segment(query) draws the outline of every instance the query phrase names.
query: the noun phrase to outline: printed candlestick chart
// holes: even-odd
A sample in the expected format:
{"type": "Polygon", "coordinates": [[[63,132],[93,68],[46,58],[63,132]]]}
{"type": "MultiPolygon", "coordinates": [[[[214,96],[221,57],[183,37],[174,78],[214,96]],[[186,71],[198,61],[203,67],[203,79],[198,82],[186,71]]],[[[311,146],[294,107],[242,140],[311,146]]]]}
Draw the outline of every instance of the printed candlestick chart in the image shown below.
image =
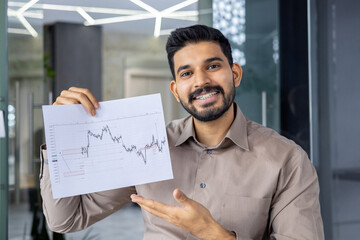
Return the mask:
{"type": "MultiPolygon", "coordinates": [[[[45,120],[48,162],[54,198],[63,197],[123,187],[164,180],[172,178],[171,164],[162,107],[146,99],[153,95],[141,97],[145,98],[141,105],[137,104],[131,105],[128,100],[127,105],[121,105],[121,100],[110,101],[101,103],[96,117],[89,116],[80,106],[68,105],[58,109],[63,110],[63,112],[53,111],[60,118],[69,118],[59,122],[54,115],[52,124],[45,120]],[[82,111],[72,111],[72,115],[64,111],[69,108],[76,108],[82,111]],[[127,111],[120,111],[114,112],[113,109],[127,109],[127,111]],[[77,114],[80,116],[72,116],[77,114]]],[[[49,106],[48,111],[60,106],[49,106]]]]}
{"type": "Polygon", "coordinates": [[[108,125],[104,126],[106,127],[103,127],[100,134],[93,133],[91,130],[88,130],[87,137],[87,144],[86,146],[81,148],[82,149],[81,153],[89,158],[90,138],[95,138],[101,140],[103,139],[104,135],[104,133],[107,133],[110,137],[113,142],[121,144],[122,148],[127,152],[135,152],[138,156],[142,158],[142,159],[145,165],[147,161],[146,154],[146,152],[150,149],[155,148],[158,152],[162,152],[164,146],[166,142],[165,137],[163,140],[155,139],[154,135],[152,135],[152,139],[150,143],[140,148],[134,145],[132,145],[126,146],[123,140],[122,136],[113,136],[110,129],[108,125]]]}
{"type": "Polygon", "coordinates": [[[144,165],[150,164],[149,158],[153,159],[162,153],[166,143],[166,138],[163,136],[160,140],[156,123],[152,124],[148,122],[146,129],[149,131],[141,131],[140,133],[135,129],[126,137],[119,131],[124,122],[137,122],[136,118],[149,117],[149,115],[155,115],[160,113],[145,114],[147,115],[134,116],[130,118],[109,120],[104,124],[103,122],[93,123],[77,123],[76,126],[67,124],[50,126],[52,130],[50,136],[54,135],[59,136],[64,133],[70,132],[70,129],[77,129],[73,134],[72,140],[62,143],[60,147],[54,146],[57,151],[53,154],[60,157],[53,162],[56,170],[58,168],[64,168],[62,176],[57,176],[58,181],[65,178],[91,174],[96,175],[102,171],[109,172],[129,165],[139,167],[140,163],[144,165]],[[118,130],[115,135],[114,129],[118,130]],[[67,147],[69,142],[72,146],[67,147]],[[109,123],[113,126],[111,130],[109,123]]]}

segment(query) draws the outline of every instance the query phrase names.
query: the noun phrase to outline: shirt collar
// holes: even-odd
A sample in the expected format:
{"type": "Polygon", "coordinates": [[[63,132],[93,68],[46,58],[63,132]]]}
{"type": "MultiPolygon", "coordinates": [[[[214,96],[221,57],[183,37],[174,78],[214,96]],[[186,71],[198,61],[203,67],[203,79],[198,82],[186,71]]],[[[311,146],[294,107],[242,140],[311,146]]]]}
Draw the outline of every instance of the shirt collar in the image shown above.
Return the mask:
{"type": "MultiPolygon", "coordinates": [[[[247,136],[247,120],[236,103],[234,103],[234,106],[236,110],[235,117],[235,118],[228,132],[225,137],[226,138],[230,139],[233,143],[242,148],[245,150],[249,151],[248,141],[247,136]]],[[[176,147],[182,144],[186,141],[191,137],[195,138],[196,140],[193,123],[193,117],[189,117],[184,120],[184,128],[175,145],[176,147]]]]}
{"type": "Polygon", "coordinates": [[[236,103],[234,103],[235,111],[236,109],[235,118],[228,132],[225,137],[229,139],[237,145],[245,150],[249,151],[247,127],[247,120],[246,118],[239,107],[236,103]]]}
{"type": "Polygon", "coordinates": [[[190,116],[184,119],[184,127],[181,134],[178,139],[175,145],[176,147],[184,143],[188,138],[193,137],[195,140],[195,134],[193,124],[193,118],[190,116]]]}

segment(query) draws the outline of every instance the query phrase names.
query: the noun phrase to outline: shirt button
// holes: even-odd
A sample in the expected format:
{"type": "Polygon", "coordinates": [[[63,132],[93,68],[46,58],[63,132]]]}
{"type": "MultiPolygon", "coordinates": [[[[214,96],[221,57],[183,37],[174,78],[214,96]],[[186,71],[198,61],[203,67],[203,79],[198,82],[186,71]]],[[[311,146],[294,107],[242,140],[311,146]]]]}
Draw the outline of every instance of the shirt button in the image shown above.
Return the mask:
{"type": "Polygon", "coordinates": [[[212,154],[212,150],[208,149],[207,152],[207,154],[212,154]]]}
{"type": "Polygon", "coordinates": [[[200,186],[200,188],[204,189],[206,186],[206,184],[205,183],[201,183],[200,186]]]}

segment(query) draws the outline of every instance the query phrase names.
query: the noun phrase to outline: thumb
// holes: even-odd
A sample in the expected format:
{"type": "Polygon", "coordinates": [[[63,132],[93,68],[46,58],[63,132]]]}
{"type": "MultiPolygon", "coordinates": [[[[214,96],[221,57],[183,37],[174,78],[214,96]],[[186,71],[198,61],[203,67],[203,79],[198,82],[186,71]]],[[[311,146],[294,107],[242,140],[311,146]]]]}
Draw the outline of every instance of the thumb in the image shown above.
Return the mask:
{"type": "Polygon", "coordinates": [[[181,191],[179,189],[175,189],[173,193],[174,199],[178,202],[185,205],[185,204],[189,202],[190,199],[181,191]]]}

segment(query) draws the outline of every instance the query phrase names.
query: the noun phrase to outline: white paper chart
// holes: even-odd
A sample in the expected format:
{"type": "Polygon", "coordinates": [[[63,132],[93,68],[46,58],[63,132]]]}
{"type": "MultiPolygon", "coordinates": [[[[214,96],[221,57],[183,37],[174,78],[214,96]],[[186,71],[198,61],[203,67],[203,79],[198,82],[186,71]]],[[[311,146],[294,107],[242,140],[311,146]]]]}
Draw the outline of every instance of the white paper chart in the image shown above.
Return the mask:
{"type": "Polygon", "coordinates": [[[95,117],[91,116],[82,105],[65,105],[43,106],[43,111],[48,159],[52,189],[54,199],[59,198],[107,190],[170,179],[173,177],[160,93],[146,96],[101,102],[95,117]]]}

